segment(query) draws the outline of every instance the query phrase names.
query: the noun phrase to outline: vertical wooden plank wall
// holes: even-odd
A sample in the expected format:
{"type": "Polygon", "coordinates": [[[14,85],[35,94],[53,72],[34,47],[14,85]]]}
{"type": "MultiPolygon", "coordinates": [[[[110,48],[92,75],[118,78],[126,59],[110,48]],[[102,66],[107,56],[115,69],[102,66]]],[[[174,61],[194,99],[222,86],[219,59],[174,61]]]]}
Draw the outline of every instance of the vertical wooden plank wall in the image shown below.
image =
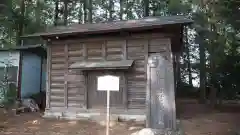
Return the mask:
{"type": "Polygon", "coordinates": [[[146,85],[145,58],[145,51],[144,49],[146,44],[148,44],[148,40],[144,39],[129,39],[127,43],[127,59],[134,60],[134,64],[133,67],[127,75],[127,82],[128,102],[128,108],[131,109],[145,109],[146,93],[146,85]]]}
{"type": "MultiPolygon", "coordinates": [[[[82,108],[86,106],[85,101],[85,77],[82,71],[80,71],[76,69],[68,69],[69,73],[68,71],[68,107],[71,108],[82,108]]],[[[84,48],[85,45],[82,43],[72,43],[68,44],[68,61],[69,65],[74,64],[72,63],[78,62],[84,60],[85,57],[84,48]]]]}
{"type": "Polygon", "coordinates": [[[51,71],[50,75],[51,77],[50,90],[51,88],[50,105],[51,107],[55,107],[76,108],[81,108],[85,106],[84,102],[85,100],[84,96],[85,88],[85,78],[82,72],[78,70],[72,69],[68,69],[69,65],[82,60],[84,59],[83,52],[83,45],[81,44],[69,44],[63,45],[59,44],[55,44],[50,46],[51,48],[51,60],[49,60],[51,64],[51,71]]]}
{"type": "Polygon", "coordinates": [[[149,52],[163,52],[166,45],[165,39],[161,39],[157,38],[156,39],[138,38],[129,38],[115,39],[111,39],[105,38],[97,40],[92,40],[74,41],[70,42],[64,41],[60,42],[50,45],[51,51],[49,62],[50,62],[49,67],[50,82],[49,89],[51,89],[51,93],[49,97],[50,102],[49,107],[55,107],[78,108],[87,108],[87,78],[85,73],[76,69],[68,69],[68,66],[76,62],[83,61],[109,61],[130,60],[134,60],[133,68],[129,69],[125,74],[124,78],[126,85],[123,92],[123,103],[125,108],[132,109],[145,109],[146,105],[146,90],[147,76],[146,74],[147,70],[146,66],[149,52]]]}
{"type": "Polygon", "coordinates": [[[65,106],[64,101],[64,90],[65,84],[64,86],[65,72],[65,60],[64,49],[64,45],[52,45],[50,46],[51,50],[51,59],[49,59],[50,65],[50,79],[50,92],[51,90],[50,99],[50,107],[63,107],[65,106]]]}

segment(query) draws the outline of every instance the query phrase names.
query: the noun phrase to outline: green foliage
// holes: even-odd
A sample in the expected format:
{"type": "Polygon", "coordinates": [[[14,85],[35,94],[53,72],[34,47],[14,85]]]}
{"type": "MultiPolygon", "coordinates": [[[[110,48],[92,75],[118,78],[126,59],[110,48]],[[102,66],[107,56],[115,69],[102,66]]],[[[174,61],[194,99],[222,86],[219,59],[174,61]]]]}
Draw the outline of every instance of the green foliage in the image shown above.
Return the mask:
{"type": "MultiPolygon", "coordinates": [[[[187,33],[188,39],[184,39],[185,48],[180,60],[181,74],[181,83],[184,87],[188,87],[183,83],[187,82],[189,74],[196,73],[196,79],[199,80],[199,76],[203,77],[206,84],[210,84],[214,82],[214,86],[227,95],[234,95],[234,93],[239,92],[239,87],[240,83],[239,77],[240,38],[236,35],[240,35],[240,20],[239,16],[240,12],[239,8],[240,2],[239,0],[220,0],[216,1],[200,0],[111,0],[92,0],[92,4],[87,0],[72,0],[68,1],[67,20],[69,24],[76,23],[83,23],[84,17],[87,21],[92,19],[87,17],[92,17],[93,22],[100,22],[123,19],[123,20],[140,18],[144,16],[144,7],[149,11],[149,16],[186,15],[194,20],[194,24],[188,28],[187,33]],[[112,13],[112,18],[109,20],[110,13],[112,13]],[[114,7],[112,11],[109,7],[114,7]]],[[[25,0],[25,8],[24,16],[21,12],[21,4],[22,0],[5,0],[3,4],[0,5],[0,45],[7,47],[15,45],[18,37],[19,26],[23,25],[23,34],[28,34],[40,31],[44,31],[53,25],[54,21],[56,1],[54,0],[25,0]]],[[[63,25],[64,19],[64,0],[59,0],[58,17],[58,25],[63,25]]],[[[193,82],[195,79],[193,76],[193,82]]]]}
{"type": "Polygon", "coordinates": [[[12,62],[11,60],[6,60],[8,61],[0,61],[0,63],[5,65],[4,72],[4,73],[0,75],[4,76],[3,79],[0,80],[0,105],[6,107],[8,107],[14,104],[16,100],[17,96],[17,89],[15,84],[10,82],[11,79],[9,71],[11,67],[12,68],[13,67],[12,62]]]}
{"type": "Polygon", "coordinates": [[[1,86],[0,89],[1,97],[0,95],[1,100],[0,98],[0,104],[4,106],[4,107],[8,107],[14,104],[16,100],[17,94],[17,90],[15,86],[11,86],[11,85],[9,86],[1,86]]]}
{"type": "Polygon", "coordinates": [[[199,92],[197,87],[194,87],[190,85],[187,83],[181,82],[180,87],[179,86],[176,92],[177,99],[178,98],[197,98],[199,95],[198,91],[199,92]]]}

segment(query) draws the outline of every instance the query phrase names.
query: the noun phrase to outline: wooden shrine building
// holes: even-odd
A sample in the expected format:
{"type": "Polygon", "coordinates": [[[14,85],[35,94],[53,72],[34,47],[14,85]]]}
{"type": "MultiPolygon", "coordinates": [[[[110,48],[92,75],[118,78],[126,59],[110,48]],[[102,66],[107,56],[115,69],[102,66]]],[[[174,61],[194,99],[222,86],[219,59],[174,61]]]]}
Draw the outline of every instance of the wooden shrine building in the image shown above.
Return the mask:
{"type": "Polygon", "coordinates": [[[112,74],[120,76],[120,92],[111,92],[111,114],[124,119],[144,119],[148,118],[149,124],[153,123],[157,123],[165,127],[174,127],[175,115],[175,110],[173,62],[173,56],[182,50],[182,32],[185,25],[192,23],[192,21],[183,16],[167,16],[165,17],[149,17],[137,20],[119,21],[91,24],[75,24],[68,26],[57,27],[44,33],[37,33],[26,37],[36,36],[40,36],[47,41],[47,75],[46,105],[45,114],[46,117],[59,117],[76,119],[84,117],[93,117],[101,114],[105,112],[106,98],[106,92],[102,92],[97,91],[97,76],[105,74],[112,74]]]}

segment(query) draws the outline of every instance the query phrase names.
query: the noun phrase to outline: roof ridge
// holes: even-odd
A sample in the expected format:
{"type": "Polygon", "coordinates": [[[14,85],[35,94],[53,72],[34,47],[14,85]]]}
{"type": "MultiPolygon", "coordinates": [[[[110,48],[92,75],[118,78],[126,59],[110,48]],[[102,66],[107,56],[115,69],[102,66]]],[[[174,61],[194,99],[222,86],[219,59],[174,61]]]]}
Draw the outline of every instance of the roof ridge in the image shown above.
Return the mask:
{"type": "Polygon", "coordinates": [[[161,26],[164,25],[183,24],[188,24],[194,22],[186,16],[180,15],[176,15],[174,16],[151,16],[138,19],[125,20],[119,21],[114,21],[102,22],[98,23],[74,24],[66,26],[60,26],[49,29],[45,32],[37,33],[31,35],[23,36],[24,37],[29,37],[40,36],[44,37],[59,36],[66,34],[70,34],[69,35],[85,33],[90,34],[99,33],[114,32],[122,30],[127,30],[143,28],[153,29],[153,27],[161,26]]]}

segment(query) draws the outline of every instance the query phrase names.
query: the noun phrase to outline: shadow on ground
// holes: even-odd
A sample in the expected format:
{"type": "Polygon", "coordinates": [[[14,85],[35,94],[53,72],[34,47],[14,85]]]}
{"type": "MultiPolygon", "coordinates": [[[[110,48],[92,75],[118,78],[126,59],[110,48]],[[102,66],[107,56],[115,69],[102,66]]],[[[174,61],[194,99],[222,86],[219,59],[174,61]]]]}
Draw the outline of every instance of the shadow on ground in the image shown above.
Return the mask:
{"type": "Polygon", "coordinates": [[[239,130],[240,126],[240,105],[234,104],[227,104],[220,106],[216,107],[216,109],[211,109],[208,105],[198,104],[196,100],[178,100],[176,101],[177,113],[177,117],[182,120],[182,124],[187,135],[236,135],[237,130],[239,130]]]}

